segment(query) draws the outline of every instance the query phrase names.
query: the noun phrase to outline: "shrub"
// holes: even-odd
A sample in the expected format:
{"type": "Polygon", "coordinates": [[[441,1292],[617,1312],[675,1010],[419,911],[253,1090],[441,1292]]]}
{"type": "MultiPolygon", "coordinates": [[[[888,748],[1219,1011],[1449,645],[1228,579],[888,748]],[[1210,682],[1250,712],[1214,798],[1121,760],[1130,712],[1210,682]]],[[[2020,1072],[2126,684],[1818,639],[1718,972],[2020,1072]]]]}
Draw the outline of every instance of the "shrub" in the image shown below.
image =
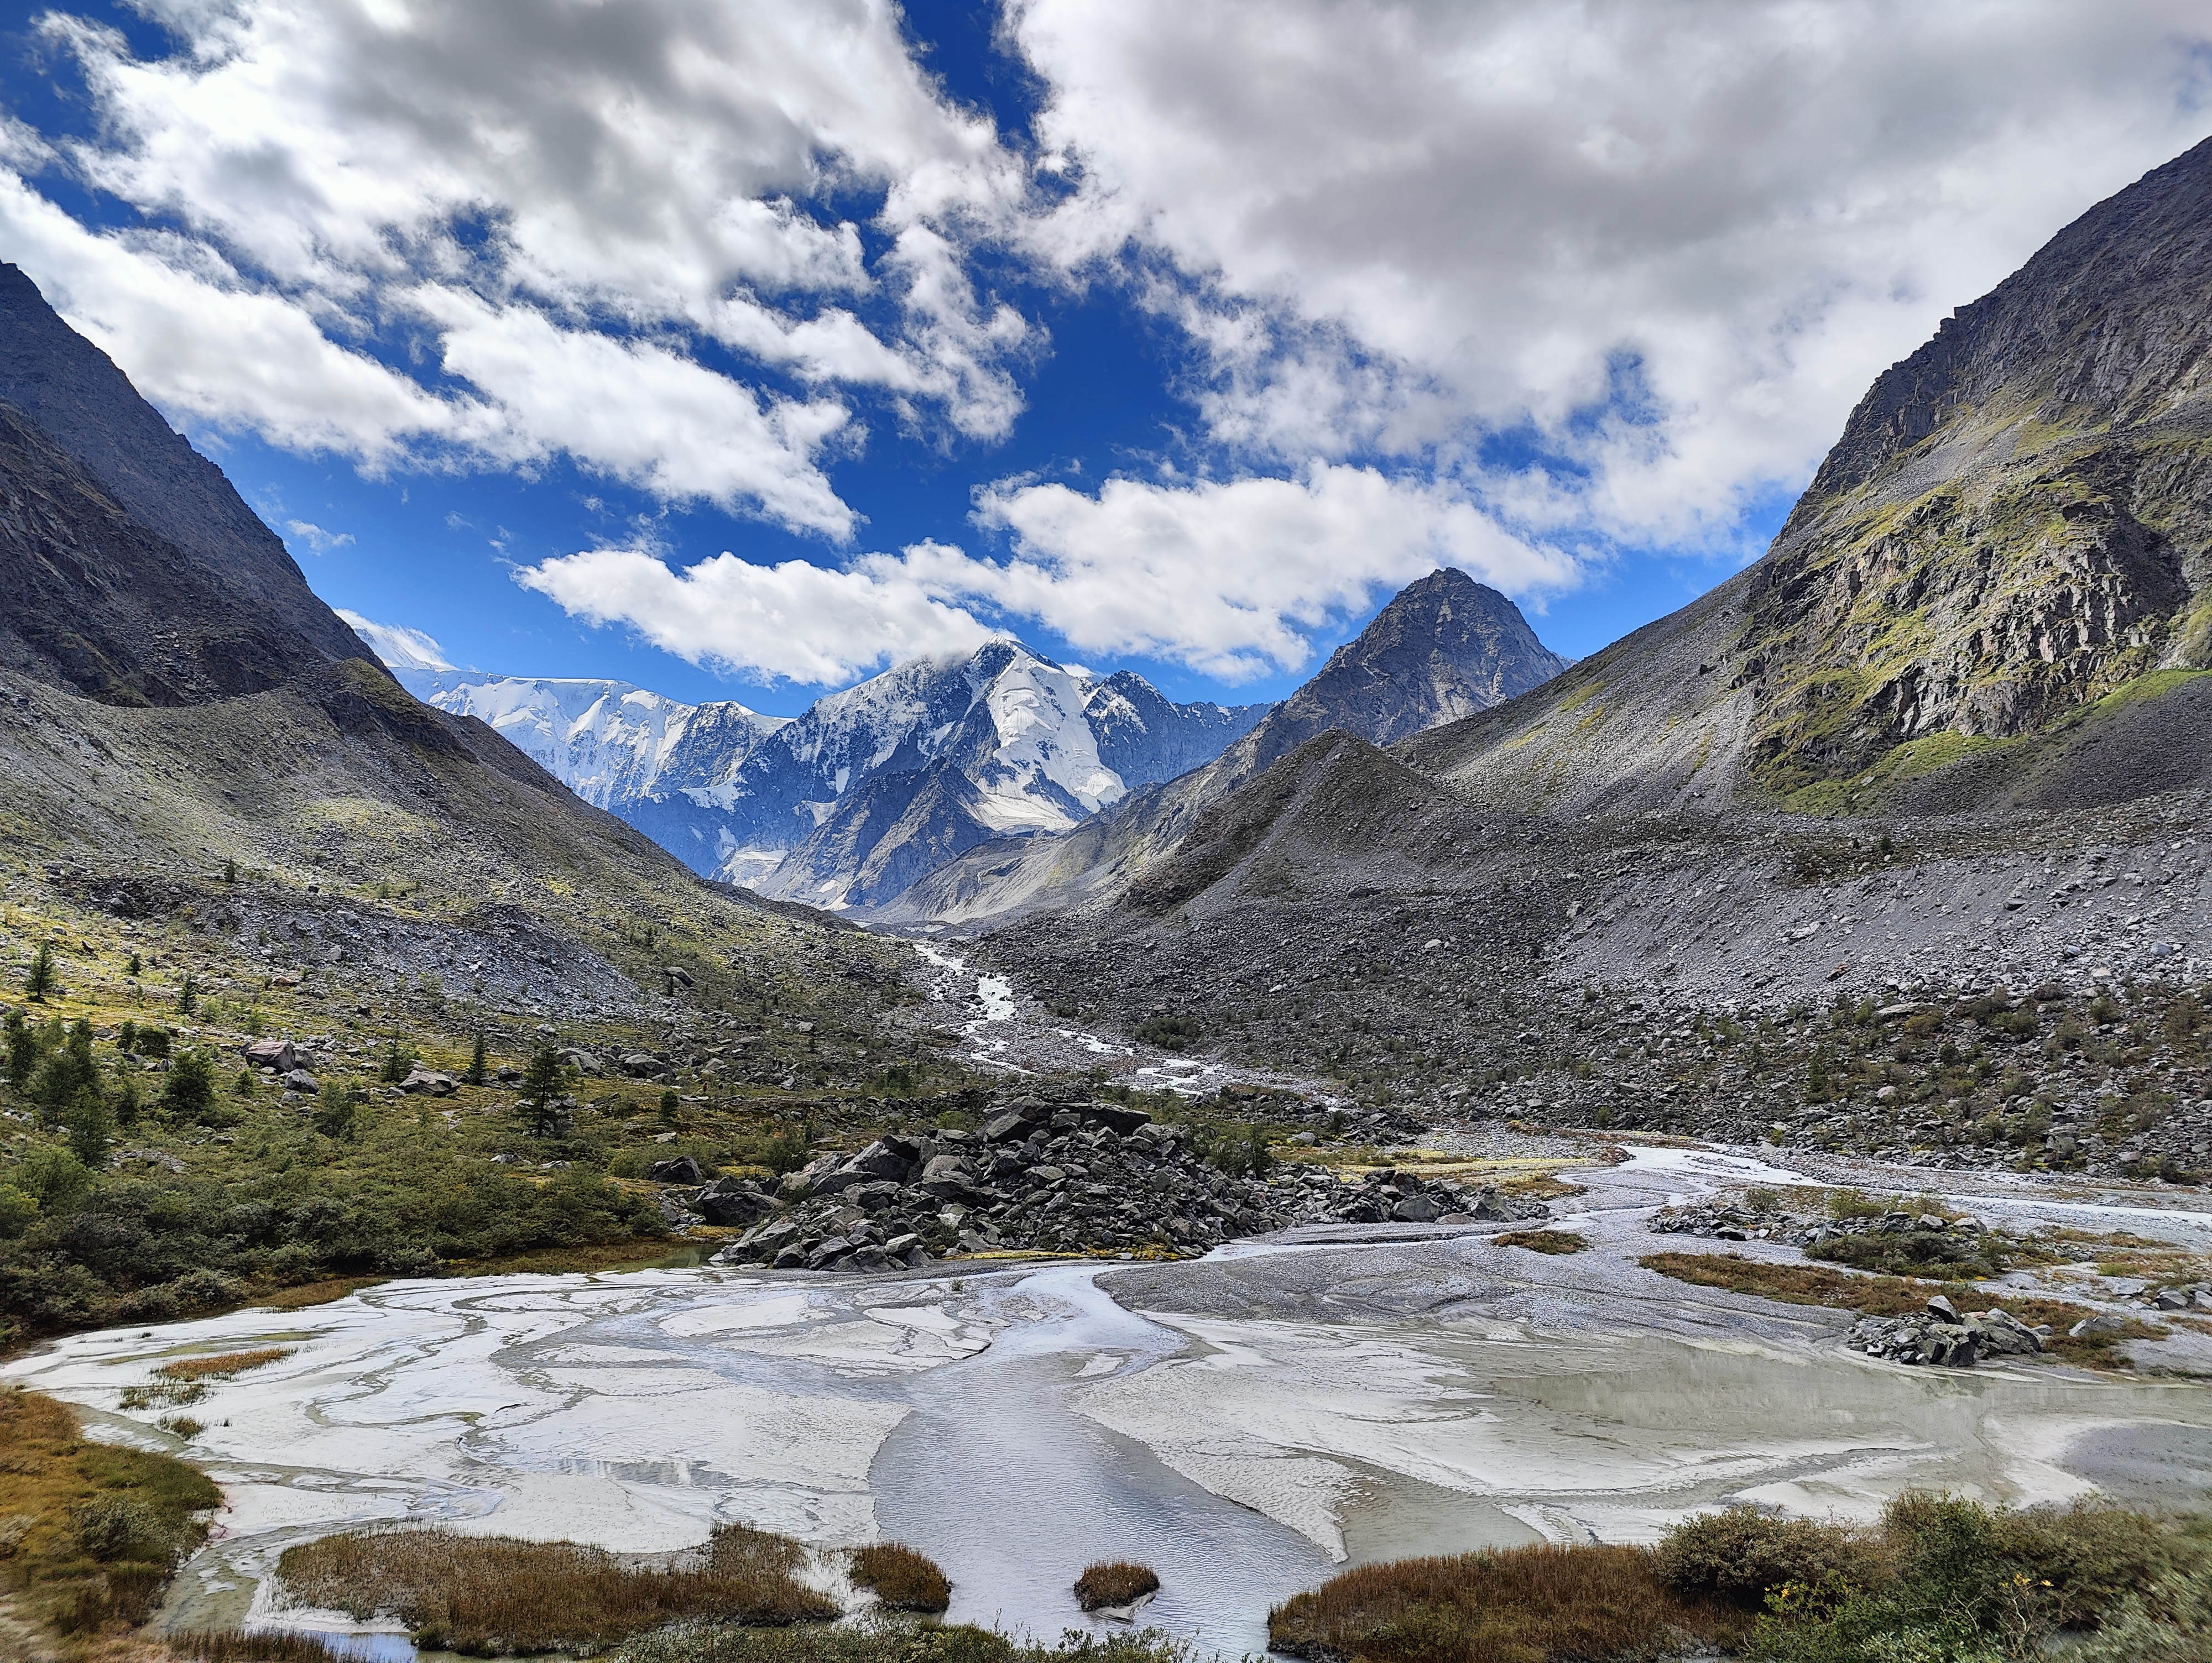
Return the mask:
{"type": "Polygon", "coordinates": [[[394,1036],[388,1040],[384,1056],[380,1062],[379,1077],[381,1083],[389,1085],[397,1085],[404,1082],[416,1065],[417,1057],[414,1048],[394,1036]]]}
{"type": "Polygon", "coordinates": [[[197,1121],[204,1118],[214,1105],[216,1093],[214,1062],[203,1052],[195,1051],[178,1056],[166,1078],[159,1102],[163,1109],[180,1120],[197,1121]]]}
{"type": "Polygon", "coordinates": [[[1357,1658],[1379,1663],[1541,1663],[1549,1658],[1603,1659],[1653,1654],[1686,1636],[1711,1636],[1725,1614],[1710,1604],[1678,1596],[1656,1577],[1649,1550],[1624,1546],[1565,1547],[1545,1545],[1358,1567],[1270,1612],[1269,1649],[1310,1659],[1357,1658]]]}
{"type": "Polygon", "coordinates": [[[1078,1605],[1087,1612],[1109,1607],[1127,1607],[1140,1598],[1157,1593],[1161,1586],[1158,1575],[1146,1566],[1131,1562],[1106,1562],[1088,1566],[1073,1586],[1078,1605]]]}
{"type": "Polygon", "coordinates": [[[167,1059],[171,1053],[172,1036],[167,1030],[150,1025],[137,1029],[136,1037],[136,1049],[139,1054],[150,1059],[167,1059]]]}
{"type": "Polygon", "coordinates": [[[70,1514],[71,1533],[81,1551],[101,1564],[126,1560],[166,1560],[174,1553],[176,1544],[173,1535],[155,1512],[142,1501],[128,1496],[101,1497],[75,1507],[70,1514]]]}
{"type": "Polygon", "coordinates": [[[1895,1570],[1881,1542],[1869,1533],[1844,1526],[1775,1517],[1748,1506],[1735,1506],[1719,1513],[1699,1515],[1668,1528],[1655,1554],[1655,1569],[1661,1580],[1680,1594],[1718,1599],[1748,1610],[1759,1609],[1769,1590],[1790,1584],[1850,1590],[1875,1587],[1892,1580],[1895,1570]]]}
{"type": "Polygon", "coordinates": [[[940,1613],[950,1606],[951,1585],[939,1567],[915,1550],[899,1544],[878,1544],[859,1549],[854,1554],[850,1577],[856,1585],[874,1590],[879,1604],[889,1610],[940,1613]]]}

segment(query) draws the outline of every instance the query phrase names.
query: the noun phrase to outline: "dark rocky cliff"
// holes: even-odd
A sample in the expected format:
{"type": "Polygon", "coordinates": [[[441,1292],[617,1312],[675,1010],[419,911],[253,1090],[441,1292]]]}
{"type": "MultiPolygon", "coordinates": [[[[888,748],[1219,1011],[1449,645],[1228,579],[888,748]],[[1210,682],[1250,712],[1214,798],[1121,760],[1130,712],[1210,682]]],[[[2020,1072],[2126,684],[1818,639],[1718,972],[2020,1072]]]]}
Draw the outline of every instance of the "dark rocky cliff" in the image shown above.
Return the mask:
{"type": "Polygon", "coordinates": [[[258,691],[346,660],[383,673],[361,640],[313,594],[281,541],[257,518],[216,467],[166,424],[102,351],[67,326],[17,267],[0,264],[0,658],[108,703],[180,704],[258,691]]]}

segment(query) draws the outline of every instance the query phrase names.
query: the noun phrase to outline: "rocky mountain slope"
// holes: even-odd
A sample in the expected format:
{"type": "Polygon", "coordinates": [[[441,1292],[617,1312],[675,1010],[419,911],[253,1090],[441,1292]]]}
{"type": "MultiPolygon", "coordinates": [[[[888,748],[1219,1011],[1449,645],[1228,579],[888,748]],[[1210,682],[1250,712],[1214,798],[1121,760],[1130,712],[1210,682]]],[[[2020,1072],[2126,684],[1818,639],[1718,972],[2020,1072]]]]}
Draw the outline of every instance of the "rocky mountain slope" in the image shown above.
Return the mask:
{"type": "MultiPolygon", "coordinates": [[[[483,723],[428,708],[410,696],[308,587],[290,557],[214,467],[143,402],[110,360],[64,324],[20,273],[6,268],[0,285],[0,763],[8,846],[21,885],[121,917],[177,915],[255,960],[357,963],[350,978],[404,994],[428,976],[518,1011],[653,1011],[666,996],[669,964],[684,968],[696,998],[727,998],[750,950],[776,957],[829,926],[778,917],[747,898],[714,893],[642,835],[582,802],[483,723]]],[[[33,950],[19,920],[3,944],[11,960],[33,950]]]]}
{"type": "Polygon", "coordinates": [[[1186,834],[1206,808],[1320,734],[1335,731],[1385,744],[1543,685],[1569,663],[1543,646],[1509,598],[1449,567],[1407,586],[1311,679],[1207,766],[1130,798],[1108,815],[1055,839],[983,845],[934,871],[882,911],[887,919],[968,922],[1046,907],[1084,906],[1121,892],[1186,834]]]}
{"type": "Polygon", "coordinates": [[[18,268],[0,263],[0,532],[9,555],[0,565],[0,664],[112,705],[172,706],[257,691],[352,664],[382,678],[364,644],[313,595],[279,539],[252,513],[218,470],[173,433],[101,351],[69,329],[18,268]]]}
{"type": "Polygon", "coordinates": [[[836,907],[890,897],[915,877],[975,844],[1004,834],[1063,830],[1139,788],[1206,763],[1268,713],[1269,707],[1173,703],[1130,671],[1102,678],[1060,666],[1002,637],[966,659],[915,659],[817,702],[796,719],[765,717],[730,701],[688,707],[625,684],[401,670],[399,677],[430,704],[488,721],[587,800],[637,826],[702,873],[752,885],[768,894],[836,907]]]}
{"type": "MultiPolygon", "coordinates": [[[[2052,740],[2106,699],[2170,701],[2212,658],[2212,140],[2084,214],[1990,294],[1958,312],[1924,347],[1876,380],[1764,560],[1698,601],[1585,661],[1533,698],[1426,736],[1408,756],[1484,800],[1563,814],[1763,804],[1813,812],[1961,809],[2008,801],[2052,803],[2046,763],[2052,740]]],[[[2072,786],[2100,801],[2134,789],[2124,777],[2105,787],[2077,774],[2072,786]]]]}

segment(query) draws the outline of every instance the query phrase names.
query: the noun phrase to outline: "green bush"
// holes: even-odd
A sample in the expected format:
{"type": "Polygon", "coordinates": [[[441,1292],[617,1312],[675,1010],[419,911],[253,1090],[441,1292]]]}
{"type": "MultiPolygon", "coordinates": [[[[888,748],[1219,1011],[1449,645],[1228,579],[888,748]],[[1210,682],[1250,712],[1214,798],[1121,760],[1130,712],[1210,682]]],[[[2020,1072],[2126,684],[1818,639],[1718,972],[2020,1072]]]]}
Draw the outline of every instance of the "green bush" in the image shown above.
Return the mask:
{"type": "Polygon", "coordinates": [[[80,1550],[101,1564],[127,1560],[166,1560],[173,1555],[177,1545],[173,1533],[152,1508],[142,1501],[126,1496],[99,1498],[72,1509],[70,1526],[80,1550]]]}
{"type": "Polygon", "coordinates": [[[1748,1506],[1735,1506],[1719,1513],[1699,1515],[1669,1528],[1656,1551],[1655,1568],[1662,1581],[1681,1595],[1717,1598],[1747,1610],[1760,1609],[1769,1591],[1786,1585],[1862,1589],[1880,1586],[1893,1577],[1893,1559],[1877,1537],[1850,1526],[1772,1516],[1748,1506]]]}

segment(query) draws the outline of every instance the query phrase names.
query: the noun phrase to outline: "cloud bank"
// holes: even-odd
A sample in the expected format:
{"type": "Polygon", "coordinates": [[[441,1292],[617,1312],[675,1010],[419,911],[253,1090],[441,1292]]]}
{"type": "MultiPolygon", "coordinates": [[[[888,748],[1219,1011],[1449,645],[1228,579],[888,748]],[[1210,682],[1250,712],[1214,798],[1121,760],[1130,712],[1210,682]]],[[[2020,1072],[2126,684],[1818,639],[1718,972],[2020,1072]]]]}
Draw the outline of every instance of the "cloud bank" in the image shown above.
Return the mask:
{"type": "Polygon", "coordinates": [[[0,239],[59,306],[170,412],[380,468],[533,469],[559,456],[672,504],[710,503],[824,544],[814,561],[710,560],[678,572],[647,550],[593,549],[528,567],[523,581],[583,619],[624,625],[691,660],[770,679],[834,683],[903,651],[947,650],[995,624],[1036,622],[1086,652],[1146,653],[1228,679],[1303,667],[1317,633],[1439,561],[1540,598],[1650,552],[1741,560],[1747,513],[1802,483],[1868,382],[2084,209],[2212,130],[2212,23],[2197,1],[1586,0],[1559,5],[1460,0],[1004,0],[1000,38],[1041,88],[1030,136],[1010,137],[932,78],[890,0],[138,0],[179,47],[146,61],[91,15],[48,14],[42,38],[82,70],[97,129],[69,141],[0,121],[0,239]],[[1179,436],[1100,486],[994,477],[988,449],[1017,429],[1053,298],[1104,286],[1168,327],[1182,367],[1161,401],[1179,436]],[[973,522],[891,554],[850,555],[862,528],[838,476],[902,444],[975,470],[973,522]],[[48,177],[102,193],[137,216],[118,229],[73,218],[48,177]],[[993,272],[1018,277],[1030,316],[994,294],[993,272]]]}

